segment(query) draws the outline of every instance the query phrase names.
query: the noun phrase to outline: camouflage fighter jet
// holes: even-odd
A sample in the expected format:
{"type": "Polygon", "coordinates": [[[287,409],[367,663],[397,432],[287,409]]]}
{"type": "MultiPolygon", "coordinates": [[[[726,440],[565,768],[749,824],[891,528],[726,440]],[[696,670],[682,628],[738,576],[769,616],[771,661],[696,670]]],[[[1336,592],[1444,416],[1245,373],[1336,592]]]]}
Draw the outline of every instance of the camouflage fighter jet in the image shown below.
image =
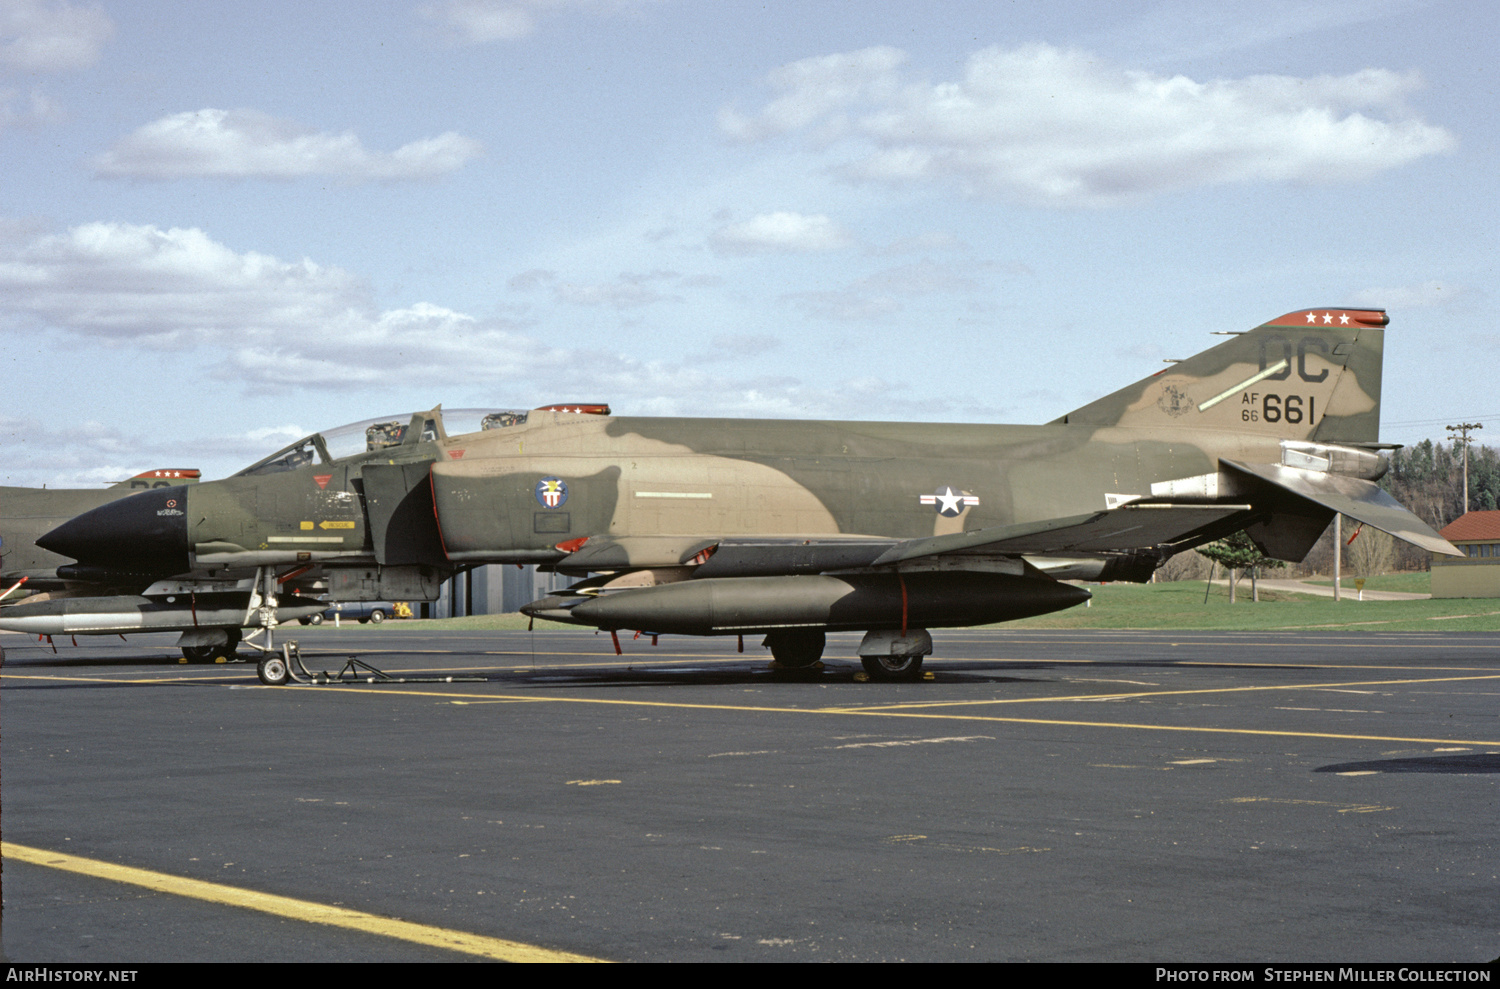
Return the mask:
{"type": "MultiPolygon", "coordinates": [[[[254,567],[222,568],[196,573],[162,561],[151,548],[134,542],[144,531],[142,519],[154,518],[154,530],[171,529],[186,517],[185,485],[199,483],[199,470],[155,470],[102,490],[57,490],[0,487],[0,593],[23,580],[27,591],[42,591],[0,607],[0,628],[42,635],[182,631],[179,644],[186,659],[199,662],[234,657],[244,629],[259,627],[254,567]],[[111,519],[114,502],[145,491],[152,497],[114,510],[131,518],[131,524],[115,532],[106,526],[92,552],[78,562],[38,545],[38,538],[90,509],[103,508],[102,518],[111,519]]],[[[330,446],[341,454],[380,452],[381,463],[433,457],[435,432],[418,430],[410,444],[402,445],[411,416],[362,422],[304,439],[243,470],[235,477],[279,474],[330,455],[330,446]]],[[[328,575],[315,566],[277,574],[278,620],[287,621],[324,612],[328,575]]],[[[334,499],[353,499],[349,492],[336,492],[334,499]]],[[[343,528],[344,521],[328,521],[329,527],[343,528]]]]}
{"type": "MultiPolygon", "coordinates": [[[[402,450],[418,426],[434,434],[397,461],[373,451],[342,459],[314,438],[225,481],[137,496],[84,514],[46,535],[41,544],[101,571],[146,560],[163,577],[197,582],[253,566],[264,603],[284,567],[322,565],[334,594],[432,600],[442,574],[484,563],[536,563],[583,580],[523,609],[527,614],[601,629],[706,635],[762,634],[777,663],[795,668],[817,662],[829,630],[865,631],[858,655],[875,679],[915,678],[932,647],[928,629],[1003,621],[1068,608],[1090,597],[1067,579],[1144,581],[1169,556],[1244,529],[1270,557],[1300,561],[1338,512],[1439,553],[1458,551],[1377,487],[1391,445],[1378,440],[1384,310],[1330,308],[1290,312],[1041,426],[615,417],[604,407],[552,407],[490,420],[480,430],[459,434],[438,410],[412,419],[402,450]],[[186,514],[162,519],[156,503],[183,498],[186,514]]],[[[278,683],[287,674],[275,657],[262,661],[261,678],[278,683]]],[[[260,624],[275,624],[275,608],[261,605],[260,624]]]]}
{"type": "Polygon", "coordinates": [[[37,547],[35,539],[76,515],[106,503],[149,489],[195,483],[200,477],[199,470],[167,469],[147,471],[103,489],[42,489],[0,486],[0,591],[22,578],[28,581],[30,591],[62,591],[64,582],[54,574],[58,566],[69,560],[37,547]]]}
{"type": "Polygon", "coordinates": [[[35,544],[39,537],[78,514],[104,504],[145,490],[195,483],[201,475],[197,469],[158,469],[140,473],[128,479],[100,489],[41,489],[0,486],[0,602],[8,599],[13,604],[25,599],[34,603],[68,596],[83,588],[84,593],[98,594],[98,588],[65,580],[57,576],[57,568],[70,562],[67,558],[46,551],[35,544]]]}

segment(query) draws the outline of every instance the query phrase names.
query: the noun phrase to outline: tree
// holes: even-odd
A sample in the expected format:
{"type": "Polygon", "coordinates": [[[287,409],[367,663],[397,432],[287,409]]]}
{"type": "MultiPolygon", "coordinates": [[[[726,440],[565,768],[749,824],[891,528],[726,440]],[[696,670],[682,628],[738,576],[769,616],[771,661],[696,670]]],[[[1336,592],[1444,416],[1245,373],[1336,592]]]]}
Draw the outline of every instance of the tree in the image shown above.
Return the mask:
{"type": "MultiPolygon", "coordinates": [[[[1389,470],[1378,483],[1398,501],[1435,529],[1440,529],[1463,514],[1463,485],[1462,448],[1456,444],[1446,445],[1429,439],[1392,452],[1389,470]]],[[[1500,450],[1472,442],[1469,447],[1469,507],[1476,510],[1491,510],[1500,505],[1500,450]]],[[[1425,569],[1429,559],[1428,551],[1404,542],[1395,547],[1395,565],[1401,569],[1425,569]]]]}
{"type": "Polygon", "coordinates": [[[1266,557],[1245,532],[1241,531],[1230,536],[1199,548],[1198,552],[1224,567],[1229,573],[1229,586],[1230,604],[1235,603],[1236,570],[1252,569],[1253,600],[1258,601],[1258,587],[1255,583],[1258,570],[1263,567],[1280,568],[1285,566],[1284,562],[1266,557]]]}
{"type": "Polygon", "coordinates": [[[1383,531],[1365,526],[1357,530],[1357,537],[1352,537],[1348,545],[1348,553],[1350,565],[1354,573],[1361,577],[1370,577],[1377,576],[1390,568],[1394,559],[1394,539],[1383,531]]]}

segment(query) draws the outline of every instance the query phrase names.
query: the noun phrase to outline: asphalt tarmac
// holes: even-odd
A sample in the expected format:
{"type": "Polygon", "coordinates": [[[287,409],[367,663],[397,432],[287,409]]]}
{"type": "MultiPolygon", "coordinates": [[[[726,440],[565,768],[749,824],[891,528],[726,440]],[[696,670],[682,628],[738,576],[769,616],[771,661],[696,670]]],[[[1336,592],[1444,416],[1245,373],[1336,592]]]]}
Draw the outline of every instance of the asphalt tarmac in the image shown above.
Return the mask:
{"type": "Polygon", "coordinates": [[[0,703],[3,834],[3,953],[10,962],[440,961],[577,956],[615,961],[796,961],[1483,962],[1499,956],[1500,635],[1492,633],[1228,633],[940,631],[922,683],[867,683],[853,655],[858,636],[833,635],[821,671],[776,673],[757,642],[622,637],[624,656],[589,632],[446,632],[370,627],[292,629],[311,668],[336,671],[349,654],[400,676],[481,676],[483,681],[261,687],[252,665],[180,666],[172,634],[45,644],[7,633],[0,703]]]}

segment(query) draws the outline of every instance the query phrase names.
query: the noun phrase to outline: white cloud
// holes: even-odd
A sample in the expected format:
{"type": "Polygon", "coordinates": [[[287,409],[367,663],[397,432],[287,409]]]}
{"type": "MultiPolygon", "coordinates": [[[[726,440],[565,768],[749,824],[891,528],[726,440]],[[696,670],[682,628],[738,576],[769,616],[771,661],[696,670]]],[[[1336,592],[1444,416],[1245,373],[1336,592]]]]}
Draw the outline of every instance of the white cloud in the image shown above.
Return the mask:
{"type": "Polygon", "coordinates": [[[972,295],[983,292],[996,276],[1029,275],[1030,271],[1022,265],[987,262],[959,262],[944,264],[925,259],[920,261],[884,269],[849,284],[842,289],[791,293],[781,297],[813,316],[842,322],[874,320],[904,310],[904,298],[933,294],[972,295]]]}
{"type": "Polygon", "coordinates": [[[419,8],[421,15],[442,26],[455,43],[471,45],[513,40],[529,36],[537,29],[538,17],[570,10],[589,10],[598,13],[614,13],[629,12],[660,0],[446,0],[440,3],[428,3],[419,8]]]}
{"type": "MultiPolygon", "coordinates": [[[[113,31],[113,24],[99,5],[74,5],[61,0],[0,0],[0,75],[57,73],[80,70],[93,64],[113,31]]],[[[14,127],[33,127],[57,122],[64,116],[60,107],[39,85],[32,85],[25,94],[15,87],[0,86],[0,131],[14,127]]]]}
{"type": "Polygon", "coordinates": [[[719,112],[719,123],[725,133],[739,140],[757,140],[810,126],[826,117],[826,136],[835,136],[845,122],[839,114],[846,108],[861,103],[882,101],[894,95],[899,81],[894,71],[907,60],[905,53],[892,47],[880,46],[853,52],[807,58],[778,68],[768,75],[768,84],[781,94],[753,117],[746,117],[727,107],[719,112]]]}
{"type": "Polygon", "coordinates": [[[554,270],[532,269],[513,276],[507,282],[507,287],[520,292],[528,292],[545,287],[549,288],[555,301],[572,305],[613,308],[617,310],[640,308],[664,301],[682,301],[680,296],[670,295],[653,287],[651,283],[696,287],[702,279],[685,277],[676,271],[658,270],[646,273],[623,272],[613,281],[590,283],[562,281],[554,270]]]}
{"type": "Polygon", "coordinates": [[[756,216],[743,222],[728,225],[717,230],[710,236],[710,246],[719,254],[790,253],[820,252],[842,249],[851,243],[851,236],[825,214],[808,215],[792,212],[780,211],[756,216]]]}
{"type": "Polygon", "coordinates": [[[93,65],[115,26],[99,4],[76,5],[60,0],[5,0],[0,6],[0,69],[32,73],[73,71],[93,65]]]}
{"type": "Polygon", "coordinates": [[[850,179],[898,184],[936,180],[956,183],[971,195],[1004,195],[1037,205],[1103,206],[1174,189],[1242,182],[1350,182],[1455,147],[1451,133],[1410,116],[1403,99],[1422,84],[1417,74],[1368,68],[1345,76],[1260,76],[1204,82],[1118,68],[1085,52],[1031,43],[1015,49],[988,48],[970,55],[960,80],[937,84],[907,80],[899,73],[900,53],[884,48],[804,60],[778,69],[768,79],[777,96],[752,117],[728,109],[720,113],[721,130],[740,140],[761,140],[797,130],[821,145],[836,139],[849,155],[841,169],[850,179]]]}
{"type": "MultiPolygon", "coordinates": [[[[316,390],[350,411],[338,420],[388,413],[396,374],[401,388],[490,394],[496,403],[608,400],[620,414],[841,418],[868,416],[871,399],[899,397],[909,385],[869,378],[837,379],[818,369],[805,381],[794,374],[755,375],[742,358],[779,346],[776,338],[764,335],[715,335],[708,352],[670,361],[644,361],[603,346],[564,347],[502,319],[480,318],[425,301],[381,311],[364,281],[339,268],[230,249],[199,230],[97,222],[52,235],[0,224],[0,340],[21,340],[26,333],[66,349],[68,339],[85,342],[93,360],[109,360],[125,390],[136,373],[130,349],[170,354],[194,380],[220,382],[260,395],[316,390]]],[[[0,415],[0,443],[7,451],[0,483],[96,483],[155,467],[198,467],[217,477],[242,467],[303,432],[295,426],[171,442],[94,423],[64,433],[0,415]]],[[[951,277],[911,266],[885,273],[892,292],[944,291],[957,286],[951,277]]],[[[684,276],[670,271],[622,274],[611,286],[683,284],[684,276]]],[[[921,406],[928,418],[974,413],[942,398],[921,406]]],[[[555,295],[564,281],[540,269],[520,279],[555,295]]]]}
{"type": "Polygon", "coordinates": [[[0,484],[24,486],[75,487],[95,488],[111,485],[152,469],[205,469],[205,479],[217,478],[252,463],[277,449],[306,435],[310,431],[295,425],[268,427],[235,434],[168,438],[152,430],[88,420],[72,426],[58,426],[55,421],[0,415],[0,444],[7,453],[0,467],[0,484]]]}
{"type": "Polygon", "coordinates": [[[0,130],[10,127],[27,127],[58,122],[62,117],[62,112],[56,103],[39,87],[34,87],[23,97],[19,90],[12,88],[0,88],[0,130]]]}
{"type": "Polygon", "coordinates": [[[479,143],[452,132],[408,143],[392,152],[368,151],[353,133],[316,132],[297,124],[248,109],[230,111],[208,108],[172,115],[144,125],[94,160],[96,175],[145,179],[164,179],[198,176],[230,178],[261,177],[286,179],[309,175],[330,175],[349,180],[392,180],[428,178],[454,171],[481,152],[479,143]]]}
{"type": "Polygon", "coordinates": [[[40,324],[96,338],[161,347],[234,339],[246,334],[261,338],[309,330],[320,322],[340,318],[363,305],[367,290],[348,272],[307,261],[289,263],[255,252],[238,254],[198,230],[112,223],[91,223],[26,242],[0,245],[0,312],[21,314],[40,324]]]}
{"type": "MultiPolygon", "coordinates": [[[[716,376],[678,364],[648,363],[608,351],[567,349],[531,337],[504,320],[479,318],[426,302],[384,311],[377,310],[363,281],[340,269],[304,260],[293,263],[255,252],[237,253],[199,230],[96,222],[49,236],[19,233],[0,244],[0,333],[63,332],[118,348],[168,350],[180,357],[203,351],[211,362],[207,374],[258,391],[316,387],[347,392],[382,389],[399,366],[404,385],[493,385],[496,381],[546,402],[562,392],[633,399],[660,411],[711,411],[770,414],[812,411],[816,393],[793,380],[735,382],[731,388],[716,376]],[[782,395],[775,401],[747,396],[782,395]]],[[[621,275],[618,286],[679,279],[680,274],[665,272],[621,275]]],[[[539,280],[557,288],[551,276],[539,280]]]]}

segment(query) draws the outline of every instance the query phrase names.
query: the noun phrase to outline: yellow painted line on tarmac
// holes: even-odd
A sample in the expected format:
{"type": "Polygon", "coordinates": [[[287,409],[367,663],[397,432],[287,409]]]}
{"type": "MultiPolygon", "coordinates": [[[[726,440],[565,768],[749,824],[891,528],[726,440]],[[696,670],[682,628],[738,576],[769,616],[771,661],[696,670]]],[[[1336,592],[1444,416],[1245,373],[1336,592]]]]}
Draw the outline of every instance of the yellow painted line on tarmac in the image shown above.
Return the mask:
{"type": "MultiPolygon", "coordinates": [[[[539,703],[585,704],[666,709],[728,711],[740,713],[770,713],[961,721],[1157,731],[1391,742],[1397,743],[1482,746],[1500,746],[1500,740],[1445,739],[1318,732],[1182,726],[1058,719],[1046,719],[948,713],[927,713],[846,707],[821,707],[807,708],[649,701],[622,699],[563,697],[559,696],[534,697],[518,695],[488,695],[492,698],[539,703]]],[[[343,695],[372,696],[404,695],[448,698],[456,696],[442,691],[383,689],[377,692],[337,692],[343,695]]]]}
{"type": "MultiPolygon", "coordinates": [[[[734,654],[678,659],[656,659],[647,664],[636,660],[616,660],[573,663],[554,667],[540,667],[523,662],[500,666],[490,664],[400,669],[384,669],[385,674],[395,676],[417,676],[482,671],[500,672],[526,670],[553,672],[581,669],[687,665],[698,665],[732,658],[734,654]]],[[[23,674],[0,672],[0,679],[67,681],[102,683],[137,683],[146,684],[192,682],[218,683],[229,677],[211,675],[228,671],[240,676],[253,675],[254,663],[216,664],[192,675],[118,680],[114,677],[131,677],[147,671],[111,670],[88,676],[68,676],[56,674],[23,674]]],[[[348,654],[302,654],[303,663],[316,665],[320,662],[347,658],[348,654]]],[[[482,655],[518,655],[514,653],[487,652],[482,655]]],[[[372,653],[362,651],[352,655],[356,658],[372,653]]],[[[578,655],[569,652],[536,655],[578,655]]],[[[689,657],[694,654],[672,654],[689,657]]]]}
{"type": "Polygon", "coordinates": [[[294,920],[327,925],[491,959],[514,962],[597,962],[605,960],[456,930],[434,927],[339,907],[203,881],[5,842],[0,843],[0,853],[4,858],[141,887],[164,893],[252,910],[294,920]]]}
{"type": "MultiPolygon", "coordinates": [[[[1304,637],[1295,641],[1258,640],[1253,643],[1256,648],[1324,649],[1492,649],[1494,645],[1484,642],[1462,643],[1446,642],[1398,642],[1394,643],[1362,642],[1355,636],[1349,636],[1350,641],[1324,642],[1311,642],[1304,637]]],[[[1014,646],[1070,644],[1068,645],[1098,645],[1100,638],[1068,640],[1041,638],[1001,640],[1003,644],[1014,646]]],[[[1260,632],[1222,632],[1211,638],[1196,639],[1181,635],[1165,645],[1172,647],[1222,645],[1219,635],[1257,636],[1260,632]]],[[[1100,637],[1107,637],[1112,634],[1109,630],[1100,630],[1100,637]]],[[[1170,630],[1142,630],[1143,633],[1162,633],[1170,630]]],[[[1483,634],[1458,632],[1449,635],[1483,634]]],[[[1388,633],[1393,634],[1439,634],[1435,633],[1388,633]]],[[[1077,660],[1072,662],[1096,662],[1089,660],[1077,660]]],[[[1287,631],[1286,628],[1266,631],[1287,631]]],[[[1227,663],[1210,665],[1240,665],[1227,663]]]]}
{"type": "Polygon", "coordinates": [[[1056,702],[1085,702],[1175,696],[1263,691],[1338,689],[1358,687],[1391,686],[1448,682],[1463,682],[1500,679],[1500,674],[1475,676],[1281,685],[1275,685],[1130,692],[1047,697],[921,702],[902,704],[867,706],[861,705],[853,710],[872,712],[941,707],[1056,702]]]}
{"type": "Polygon", "coordinates": [[[194,682],[213,684],[221,682],[224,678],[209,677],[201,673],[193,676],[169,677],[154,677],[147,679],[118,680],[106,675],[88,676],[73,676],[5,673],[0,675],[0,681],[9,680],[23,680],[81,682],[100,684],[131,685],[140,684],[160,684],[194,682]]]}
{"type": "Polygon", "coordinates": [[[985,657],[967,658],[948,657],[944,658],[928,657],[928,662],[947,663],[987,663],[1041,666],[1060,665],[1126,667],[1148,667],[1164,665],[1169,669],[1185,668],[1232,669],[1236,668],[1297,669],[1350,669],[1401,670],[1406,669],[1443,670],[1490,669],[1490,666],[1390,664],[1370,663],[1366,664],[1324,663],[1301,661],[1259,662],[1237,661],[1204,661],[1176,660],[1164,657],[1158,662],[1149,660],[1131,661],[1075,659],[985,657]]]}

